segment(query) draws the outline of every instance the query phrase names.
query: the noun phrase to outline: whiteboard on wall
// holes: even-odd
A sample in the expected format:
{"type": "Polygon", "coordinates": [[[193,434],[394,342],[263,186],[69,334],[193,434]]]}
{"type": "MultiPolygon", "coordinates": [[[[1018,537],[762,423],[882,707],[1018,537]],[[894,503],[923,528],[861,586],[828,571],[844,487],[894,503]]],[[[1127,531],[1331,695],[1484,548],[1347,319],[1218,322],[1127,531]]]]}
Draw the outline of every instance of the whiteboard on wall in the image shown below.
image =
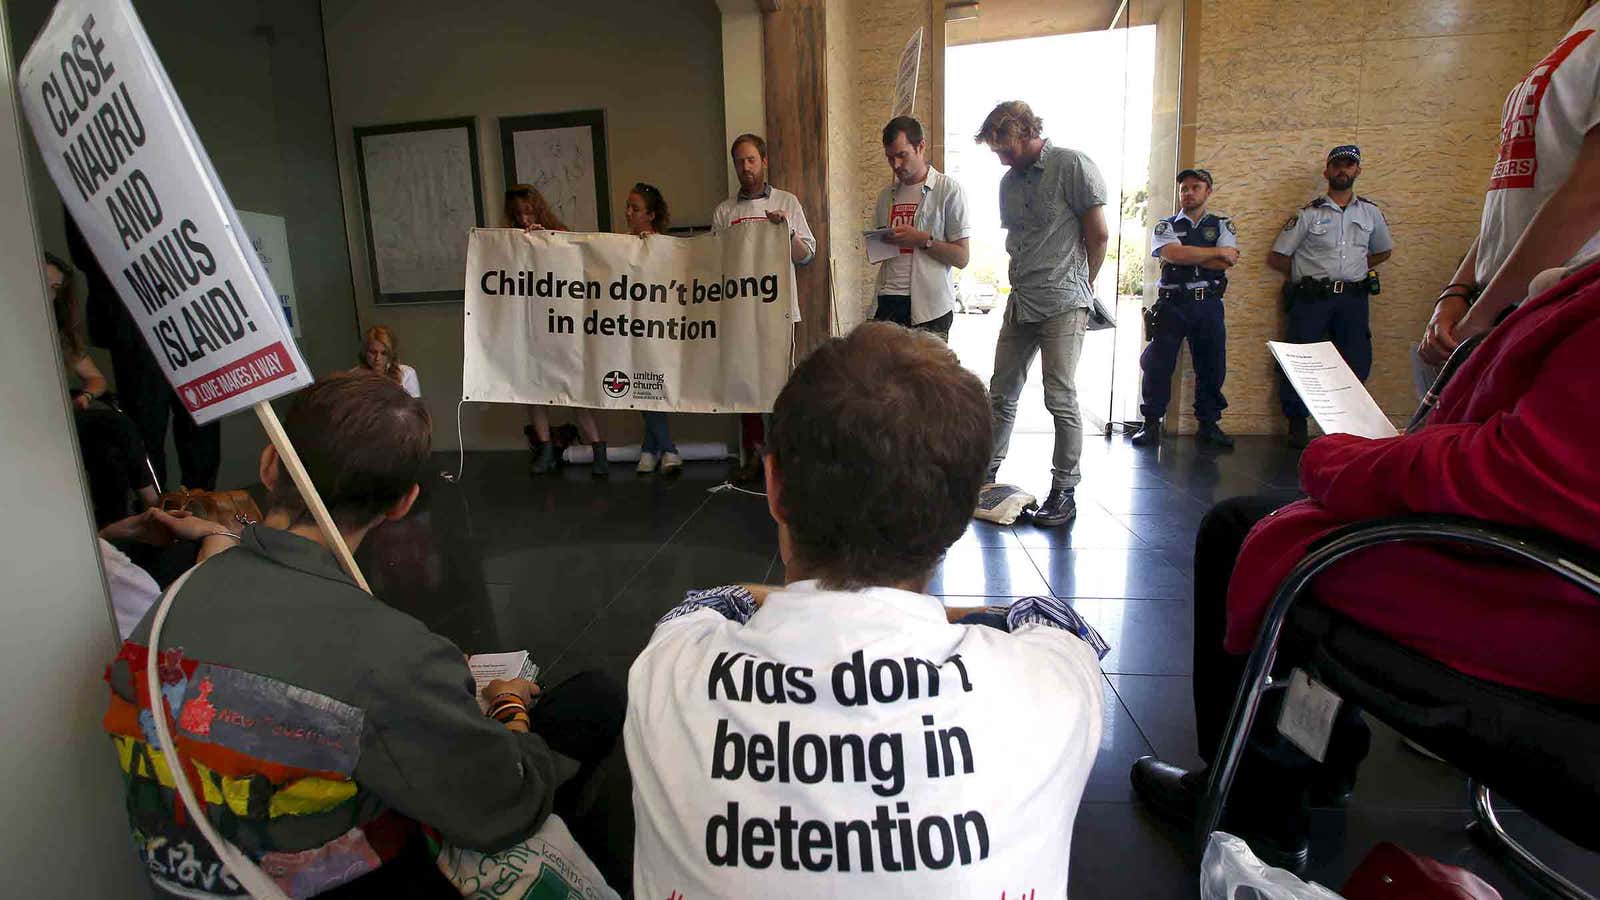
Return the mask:
{"type": "Polygon", "coordinates": [[[557,218],[569,229],[582,232],[610,232],[611,222],[605,147],[604,115],[602,109],[573,112],[500,118],[501,139],[507,185],[530,184],[541,193],[557,218]]]}
{"type": "Polygon", "coordinates": [[[275,291],[285,321],[296,338],[301,337],[301,326],[289,252],[285,219],[279,216],[242,210],[236,210],[250,242],[268,276],[275,291]]]}
{"type": "Polygon", "coordinates": [[[375,303],[462,302],[468,234],[483,223],[475,123],[469,118],[366,127],[355,129],[358,166],[375,303]]]}

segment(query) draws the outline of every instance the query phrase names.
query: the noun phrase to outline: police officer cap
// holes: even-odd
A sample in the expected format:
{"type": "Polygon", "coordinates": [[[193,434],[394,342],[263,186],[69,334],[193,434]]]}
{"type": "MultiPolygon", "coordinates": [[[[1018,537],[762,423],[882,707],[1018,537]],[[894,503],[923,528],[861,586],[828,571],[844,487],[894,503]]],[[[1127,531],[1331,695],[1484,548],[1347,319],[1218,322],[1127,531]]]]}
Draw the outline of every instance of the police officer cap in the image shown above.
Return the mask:
{"type": "Polygon", "coordinates": [[[1204,169],[1191,168],[1185,169],[1178,173],[1176,182],[1180,184],[1187,178],[1196,178],[1205,182],[1209,188],[1213,186],[1213,179],[1211,173],[1204,169]]]}
{"type": "Polygon", "coordinates": [[[1330,163],[1341,157],[1350,159],[1359,165],[1361,161],[1361,151],[1357,145],[1341,145],[1333,148],[1329,153],[1326,161],[1330,163]]]}

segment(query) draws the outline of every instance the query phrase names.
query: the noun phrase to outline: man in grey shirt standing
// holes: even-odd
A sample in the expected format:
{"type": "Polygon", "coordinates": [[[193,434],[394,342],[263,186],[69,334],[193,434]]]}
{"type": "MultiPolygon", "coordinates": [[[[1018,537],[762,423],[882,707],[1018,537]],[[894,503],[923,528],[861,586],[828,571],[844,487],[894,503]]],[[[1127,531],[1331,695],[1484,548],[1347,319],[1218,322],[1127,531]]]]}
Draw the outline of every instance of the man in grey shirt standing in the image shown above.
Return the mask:
{"type": "Polygon", "coordinates": [[[976,142],[987,145],[1009,169],[1000,184],[1001,225],[1006,229],[1011,289],[996,347],[990,395],[995,447],[987,479],[993,483],[1007,452],[1018,399],[1035,355],[1043,353],[1044,403],[1056,421],[1051,490],[1032,520],[1039,526],[1057,526],[1072,520],[1076,512],[1074,489],[1081,478],[1082,426],[1074,379],[1092,303],[1093,284],[1105,258],[1109,237],[1104,211],[1106,188],[1100,171],[1085,153],[1053,145],[1042,136],[1042,122],[1022,100],[997,104],[976,136],[976,142]]]}

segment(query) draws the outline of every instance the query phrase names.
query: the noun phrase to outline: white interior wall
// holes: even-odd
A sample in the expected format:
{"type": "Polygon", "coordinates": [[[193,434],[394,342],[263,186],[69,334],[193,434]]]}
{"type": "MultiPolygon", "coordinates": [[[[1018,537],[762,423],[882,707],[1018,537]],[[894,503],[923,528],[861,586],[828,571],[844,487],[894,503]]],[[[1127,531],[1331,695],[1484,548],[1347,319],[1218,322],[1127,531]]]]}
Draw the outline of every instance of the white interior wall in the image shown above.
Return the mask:
{"type": "Polygon", "coordinates": [[[5,573],[5,595],[0,611],[0,709],[8,736],[0,745],[0,783],[6,786],[6,812],[0,828],[7,863],[0,870],[0,897],[148,897],[129,835],[114,752],[99,724],[108,696],[101,674],[117,646],[66,398],[63,366],[46,297],[39,228],[32,215],[24,150],[25,136],[13,84],[16,67],[4,21],[0,18],[0,208],[10,212],[0,218],[0,295],[7,327],[0,328],[0,406],[6,418],[0,434],[0,571],[5,573]]]}

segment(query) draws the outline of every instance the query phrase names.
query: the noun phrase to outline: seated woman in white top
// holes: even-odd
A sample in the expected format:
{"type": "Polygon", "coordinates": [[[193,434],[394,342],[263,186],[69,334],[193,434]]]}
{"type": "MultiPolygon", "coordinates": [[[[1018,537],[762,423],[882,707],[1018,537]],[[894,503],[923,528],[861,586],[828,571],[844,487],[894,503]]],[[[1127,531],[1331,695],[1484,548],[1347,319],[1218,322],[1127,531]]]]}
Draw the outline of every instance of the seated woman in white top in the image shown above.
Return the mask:
{"type": "Polygon", "coordinates": [[[871,321],[846,336],[823,343],[797,367],[775,405],[764,467],[768,502],[789,584],[769,589],[736,585],[695,593],[665,615],[630,671],[625,739],[636,809],[634,897],[739,897],[1066,897],[1074,820],[1099,743],[1104,689],[1097,656],[1106,646],[1063,600],[1032,596],[999,610],[952,610],[926,589],[945,551],[963,534],[976,506],[992,449],[985,387],[937,337],[871,321]]]}
{"type": "Polygon", "coordinates": [[[388,378],[401,385],[408,394],[416,399],[421,397],[419,379],[413,367],[400,363],[396,339],[391,329],[382,325],[375,325],[366,331],[358,369],[368,370],[388,378]]]}

